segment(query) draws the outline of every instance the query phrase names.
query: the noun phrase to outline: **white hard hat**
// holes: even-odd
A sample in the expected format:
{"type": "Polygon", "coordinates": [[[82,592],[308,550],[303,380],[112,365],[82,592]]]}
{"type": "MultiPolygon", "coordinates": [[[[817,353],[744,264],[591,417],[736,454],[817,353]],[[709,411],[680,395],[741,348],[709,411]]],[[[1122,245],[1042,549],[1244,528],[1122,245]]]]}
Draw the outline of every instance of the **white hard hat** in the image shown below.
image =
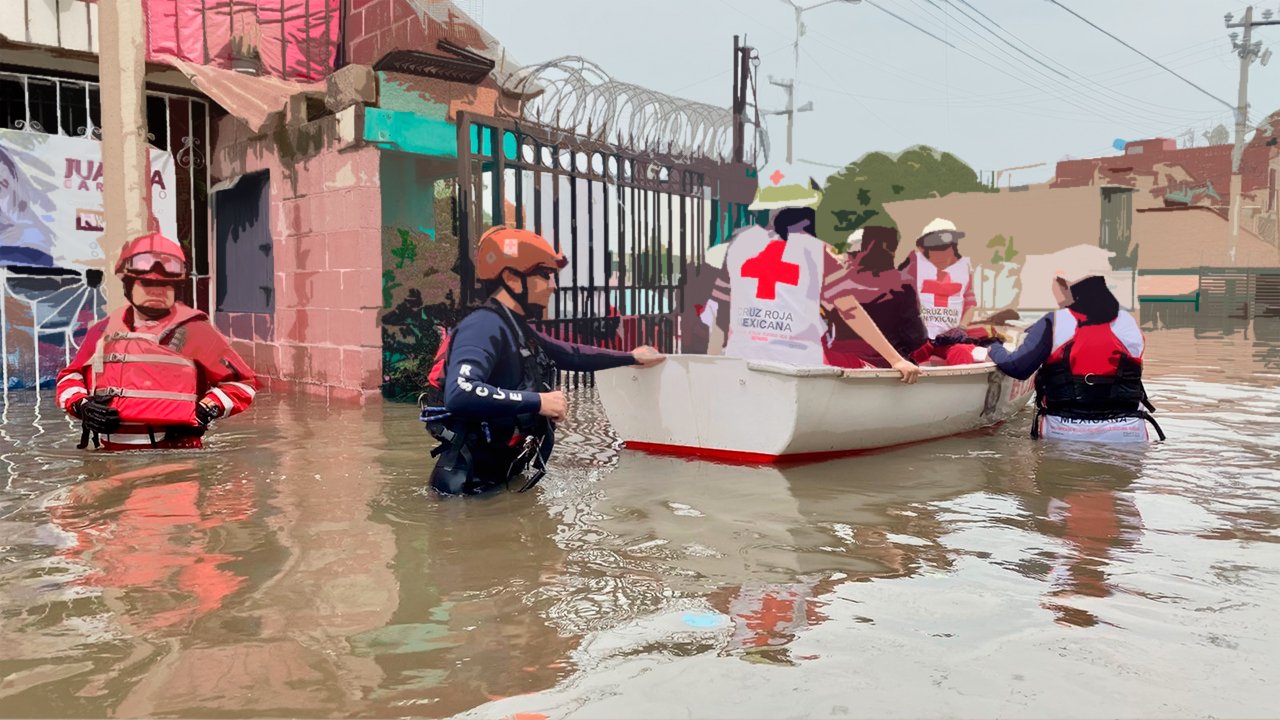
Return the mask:
{"type": "Polygon", "coordinates": [[[922,229],[921,236],[934,232],[943,231],[953,231],[957,230],[956,224],[944,218],[935,218],[922,229]]]}
{"type": "Polygon", "coordinates": [[[966,234],[959,231],[954,223],[944,218],[936,218],[925,226],[917,240],[917,245],[926,248],[937,248],[944,247],[958,243],[966,234]]]}

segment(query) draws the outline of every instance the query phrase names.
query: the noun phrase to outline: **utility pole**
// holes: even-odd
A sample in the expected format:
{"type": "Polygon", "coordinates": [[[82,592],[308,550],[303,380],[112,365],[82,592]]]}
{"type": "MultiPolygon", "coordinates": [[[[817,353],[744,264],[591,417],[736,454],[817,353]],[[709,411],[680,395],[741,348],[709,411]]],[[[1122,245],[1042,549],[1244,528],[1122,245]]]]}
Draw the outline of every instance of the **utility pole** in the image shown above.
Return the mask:
{"type": "Polygon", "coordinates": [[[793,45],[793,72],[791,82],[787,87],[788,99],[787,153],[787,163],[791,165],[793,158],[793,133],[795,121],[794,103],[797,91],[799,59],[799,45],[801,37],[804,33],[803,14],[806,8],[801,7],[790,0],[785,0],[794,8],[795,30],[793,45]]]}
{"type": "Polygon", "coordinates": [[[733,67],[734,81],[732,106],[733,110],[733,162],[741,164],[745,162],[745,114],[747,102],[747,91],[751,73],[751,57],[754,49],[746,44],[745,34],[742,39],[742,44],[739,44],[739,37],[734,35],[734,63],[733,67]]]}
{"type": "Polygon", "coordinates": [[[1241,60],[1237,105],[1235,111],[1235,141],[1232,154],[1232,172],[1230,190],[1230,200],[1231,236],[1229,258],[1234,263],[1238,241],[1242,199],[1242,184],[1241,167],[1246,133],[1248,129],[1248,75],[1250,65],[1261,56],[1264,66],[1270,57],[1270,50],[1263,54],[1261,43],[1252,41],[1252,29],[1259,26],[1280,25],[1280,20],[1272,20],[1272,11],[1266,10],[1263,14],[1263,20],[1257,21],[1253,20],[1253,6],[1248,6],[1241,22],[1233,23],[1233,14],[1226,14],[1225,19],[1227,28],[1242,28],[1243,34],[1237,43],[1237,33],[1231,33],[1233,46],[1241,60]]]}
{"type": "MultiPolygon", "coordinates": [[[[124,244],[130,239],[148,232],[151,217],[149,170],[149,152],[144,105],[146,27],[142,4],[134,0],[101,0],[99,22],[99,77],[101,96],[103,183],[105,226],[102,247],[107,275],[111,274],[124,244]]],[[[120,284],[109,280],[102,284],[108,313],[124,305],[125,299],[120,284]]]]}
{"type": "Polygon", "coordinates": [[[849,4],[858,4],[863,0],[826,0],[806,7],[798,5],[792,0],[781,0],[793,8],[795,19],[795,31],[793,45],[793,73],[791,81],[785,82],[770,79],[771,83],[787,89],[788,95],[788,110],[771,114],[787,114],[788,118],[787,133],[787,164],[793,163],[793,138],[796,112],[810,111],[813,107],[812,102],[805,103],[802,107],[796,109],[794,104],[797,90],[800,40],[804,33],[805,28],[802,17],[804,13],[822,6],[838,2],[849,4]]]}

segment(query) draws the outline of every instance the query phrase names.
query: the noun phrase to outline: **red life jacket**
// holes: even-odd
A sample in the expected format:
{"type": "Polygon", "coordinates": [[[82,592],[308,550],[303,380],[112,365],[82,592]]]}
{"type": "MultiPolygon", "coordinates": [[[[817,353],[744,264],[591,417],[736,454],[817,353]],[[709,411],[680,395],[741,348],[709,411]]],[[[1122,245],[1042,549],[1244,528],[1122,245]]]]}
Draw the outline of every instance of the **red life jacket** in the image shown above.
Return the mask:
{"type": "Polygon", "coordinates": [[[112,397],[111,405],[120,412],[122,425],[139,425],[155,427],[198,426],[194,408],[198,400],[198,371],[195,362],[166,346],[172,336],[184,323],[207,317],[203,313],[181,304],[175,304],[167,322],[156,333],[145,333],[130,329],[124,322],[126,308],[112,314],[108,319],[106,328],[93,359],[93,393],[95,397],[112,397]]]}
{"type": "Polygon", "coordinates": [[[447,366],[448,349],[450,344],[451,334],[447,328],[440,326],[440,342],[428,378],[428,385],[438,390],[442,390],[447,366]]]}
{"type": "Polygon", "coordinates": [[[1145,344],[1143,336],[1133,316],[1122,310],[1110,324],[1083,325],[1084,316],[1069,309],[1055,311],[1052,320],[1053,343],[1051,354],[1036,376],[1038,404],[1043,414],[1079,418],[1134,417],[1146,399],[1142,383],[1142,360],[1145,344]]]}

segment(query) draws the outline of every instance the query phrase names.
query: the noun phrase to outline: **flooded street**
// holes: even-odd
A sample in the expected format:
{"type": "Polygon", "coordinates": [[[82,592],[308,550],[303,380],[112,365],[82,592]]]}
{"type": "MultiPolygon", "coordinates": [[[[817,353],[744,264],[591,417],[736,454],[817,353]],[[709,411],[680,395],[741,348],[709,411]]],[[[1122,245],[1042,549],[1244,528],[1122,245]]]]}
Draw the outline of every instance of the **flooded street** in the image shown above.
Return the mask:
{"type": "Polygon", "coordinates": [[[431,445],[412,406],[386,404],[363,408],[267,394],[249,414],[218,425],[205,452],[108,456],[77,451],[78,429],[54,409],[51,395],[11,394],[0,432],[0,717],[404,717],[895,717],[1266,717],[1280,708],[1280,600],[1280,340],[1165,329],[1148,334],[1148,388],[1170,442],[1139,448],[1070,447],[1030,441],[1028,412],[999,429],[838,461],[779,469],[732,467],[618,451],[590,390],[576,390],[574,418],[558,444],[553,471],[532,493],[442,500],[425,491],[431,445]]]}

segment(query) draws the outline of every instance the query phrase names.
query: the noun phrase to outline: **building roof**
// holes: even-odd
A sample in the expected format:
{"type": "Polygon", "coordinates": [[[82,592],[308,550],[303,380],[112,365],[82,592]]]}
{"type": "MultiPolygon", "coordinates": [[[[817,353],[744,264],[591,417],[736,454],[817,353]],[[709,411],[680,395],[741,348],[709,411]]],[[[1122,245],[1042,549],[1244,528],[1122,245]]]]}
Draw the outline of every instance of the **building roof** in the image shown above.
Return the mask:
{"type": "MultiPolygon", "coordinates": [[[[913,250],[915,241],[926,224],[936,218],[951,219],[966,236],[960,243],[960,251],[980,263],[988,262],[996,249],[987,245],[998,235],[1013,239],[1012,247],[1019,254],[1013,260],[1018,263],[1025,254],[1046,254],[1083,243],[1096,245],[1098,241],[1100,216],[1099,188],[1094,187],[1062,189],[1034,189],[1022,191],[955,193],[941,197],[885,203],[885,209],[900,229],[901,239],[897,255],[900,261],[913,250]]],[[[874,218],[870,225],[881,224],[874,218]]]]}
{"type": "Polygon", "coordinates": [[[1211,208],[1196,206],[1189,207],[1155,208],[1135,211],[1133,221],[1133,237],[1138,246],[1138,265],[1141,270],[1162,270],[1207,267],[1280,267],[1280,251],[1245,227],[1241,227],[1237,241],[1235,259],[1231,259],[1229,252],[1231,243],[1228,220],[1211,208]]]}

